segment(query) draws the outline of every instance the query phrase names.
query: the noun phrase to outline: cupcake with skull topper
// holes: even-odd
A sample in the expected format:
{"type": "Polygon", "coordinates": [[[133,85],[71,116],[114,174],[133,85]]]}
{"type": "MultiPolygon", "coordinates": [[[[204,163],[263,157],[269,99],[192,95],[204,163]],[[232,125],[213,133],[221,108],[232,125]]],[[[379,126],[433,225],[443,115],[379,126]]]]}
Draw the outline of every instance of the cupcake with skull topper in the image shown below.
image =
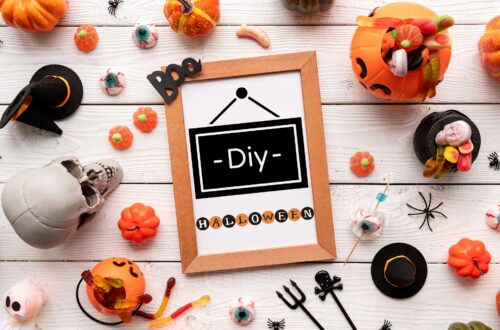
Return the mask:
{"type": "Polygon", "coordinates": [[[424,177],[433,177],[438,179],[450,172],[466,172],[470,170],[472,165],[479,153],[481,142],[481,138],[479,130],[472,120],[462,113],[455,110],[448,110],[443,112],[435,112],[428,115],[423,119],[417,128],[414,137],[413,143],[415,152],[421,163],[425,165],[423,173],[424,177]]]}

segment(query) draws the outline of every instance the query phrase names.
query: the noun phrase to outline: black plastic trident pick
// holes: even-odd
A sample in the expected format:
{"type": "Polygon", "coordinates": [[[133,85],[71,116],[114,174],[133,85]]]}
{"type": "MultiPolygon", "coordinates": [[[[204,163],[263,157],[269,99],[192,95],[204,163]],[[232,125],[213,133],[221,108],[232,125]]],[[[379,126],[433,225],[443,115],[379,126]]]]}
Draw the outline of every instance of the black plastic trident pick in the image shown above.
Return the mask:
{"type": "Polygon", "coordinates": [[[315,287],[315,294],[319,296],[322,301],[325,301],[327,295],[330,293],[333,297],[336,303],[340,309],[353,330],[357,330],[357,329],[342,305],[336,295],[334,290],[342,290],[344,286],[340,283],[341,279],[340,277],[334,276],[331,278],[329,273],[325,270],[321,270],[316,274],[315,279],[320,287],[315,287]]]}
{"type": "Polygon", "coordinates": [[[278,296],[290,309],[294,310],[300,307],[303,311],[314,323],[320,330],[324,330],[324,329],[321,325],[312,315],[305,307],[303,304],[306,300],[306,296],[303,292],[293,280],[290,280],[291,284],[297,291],[300,295],[300,298],[298,298],[292,294],[289,288],[285,286],[283,286],[284,291],[291,297],[294,302],[293,304],[289,303],[283,296],[280,292],[276,291],[276,292],[278,296]]]}

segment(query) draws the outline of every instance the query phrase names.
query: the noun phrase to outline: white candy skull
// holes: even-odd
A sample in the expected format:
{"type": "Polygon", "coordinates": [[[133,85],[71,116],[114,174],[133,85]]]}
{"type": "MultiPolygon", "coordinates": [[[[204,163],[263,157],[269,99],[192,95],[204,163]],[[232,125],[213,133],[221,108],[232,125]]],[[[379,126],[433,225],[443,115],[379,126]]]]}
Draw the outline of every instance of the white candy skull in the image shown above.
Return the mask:
{"type": "Polygon", "coordinates": [[[37,285],[33,281],[26,279],[12,286],[6,293],[4,297],[4,308],[12,319],[18,322],[24,322],[38,315],[42,308],[47,298],[45,290],[37,285]]]}
{"type": "Polygon", "coordinates": [[[31,169],[18,173],[7,182],[2,193],[2,205],[4,212],[17,234],[27,243],[38,248],[51,248],[61,244],[69,238],[77,229],[103,206],[104,198],[118,186],[123,177],[123,172],[119,164],[113,160],[98,161],[82,167],[76,157],[62,157],[54,160],[44,167],[31,169]]]}

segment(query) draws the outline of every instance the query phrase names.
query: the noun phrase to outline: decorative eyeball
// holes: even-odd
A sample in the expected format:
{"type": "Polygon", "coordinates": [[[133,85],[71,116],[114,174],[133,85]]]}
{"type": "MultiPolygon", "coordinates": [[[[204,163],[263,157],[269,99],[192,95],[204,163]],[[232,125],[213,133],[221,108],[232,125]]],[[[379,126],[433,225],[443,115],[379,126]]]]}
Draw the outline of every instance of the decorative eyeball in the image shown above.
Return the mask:
{"type": "Polygon", "coordinates": [[[500,231],[500,204],[496,205],[489,208],[488,209],[486,213],[486,222],[488,226],[495,230],[500,231]]]}
{"type": "Polygon", "coordinates": [[[363,240],[371,240],[377,238],[381,235],[383,225],[384,225],[384,214],[378,211],[373,211],[369,212],[359,208],[355,213],[353,219],[351,223],[351,229],[355,235],[363,240]]]}
{"type": "Polygon", "coordinates": [[[153,48],[156,44],[159,38],[157,30],[155,24],[136,24],[132,36],[134,43],[140,48],[146,49],[153,48]]]}
{"type": "Polygon", "coordinates": [[[121,72],[116,70],[116,71],[111,68],[108,68],[104,75],[100,76],[99,83],[103,92],[111,96],[117,95],[122,92],[125,87],[126,83],[125,74],[121,72]]]}
{"type": "Polygon", "coordinates": [[[237,325],[245,326],[251,323],[255,318],[256,314],[254,301],[245,297],[240,297],[235,303],[231,305],[229,312],[231,318],[237,325]]]}

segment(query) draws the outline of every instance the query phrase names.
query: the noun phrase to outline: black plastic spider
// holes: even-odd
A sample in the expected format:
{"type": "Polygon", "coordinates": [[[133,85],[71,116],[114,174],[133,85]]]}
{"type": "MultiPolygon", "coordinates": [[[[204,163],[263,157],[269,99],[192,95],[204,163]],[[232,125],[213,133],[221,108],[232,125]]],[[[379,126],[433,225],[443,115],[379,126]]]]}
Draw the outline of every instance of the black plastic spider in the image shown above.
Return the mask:
{"type": "Polygon", "coordinates": [[[491,169],[492,167],[495,171],[499,171],[500,169],[500,164],[499,157],[497,153],[498,152],[493,152],[488,156],[488,160],[490,161],[489,165],[491,169]]]}
{"type": "Polygon", "coordinates": [[[283,319],[280,321],[273,321],[269,319],[267,321],[267,325],[269,329],[276,330],[284,329],[285,327],[285,320],[283,319]]]}
{"type": "Polygon", "coordinates": [[[406,205],[410,208],[416,211],[418,211],[418,213],[411,213],[407,215],[412,216],[414,216],[423,214],[425,215],[424,220],[419,228],[420,229],[422,228],[425,223],[427,223],[428,228],[432,231],[433,231],[430,225],[430,218],[435,219],[435,217],[433,213],[436,213],[442,216],[447,219],[447,216],[442,213],[443,212],[435,211],[444,203],[442,202],[440,203],[435,207],[431,209],[432,199],[432,195],[433,194],[429,193],[429,200],[428,204],[425,198],[421,192],[419,192],[419,194],[423,200],[425,205],[425,209],[418,209],[412,206],[407,203],[406,205]]]}
{"type": "Polygon", "coordinates": [[[379,329],[382,330],[391,330],[391,328],[389,328],[393,325],[387,320],[384,320],[384,323],[382,328],[379,329]]]}
{"type": "Polygon", "coordinates": [[[116,11],[119,5],[119,4],[124,2],[124,0],[109,0],[108,3],[109,5],[108,10],[109,14],[114,15],[112,16],[116,17],[116,11]]]}

